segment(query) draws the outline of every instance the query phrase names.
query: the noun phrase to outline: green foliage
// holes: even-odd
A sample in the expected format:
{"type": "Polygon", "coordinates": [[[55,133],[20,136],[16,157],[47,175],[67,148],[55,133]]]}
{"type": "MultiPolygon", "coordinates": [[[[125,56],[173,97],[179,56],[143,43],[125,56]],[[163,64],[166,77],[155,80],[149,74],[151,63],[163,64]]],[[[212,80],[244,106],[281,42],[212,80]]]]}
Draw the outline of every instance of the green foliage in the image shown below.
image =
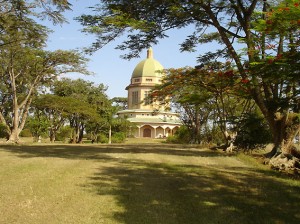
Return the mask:
{"type": "MultiPolygon", "coordinates": [[[[181,46],[181,50],[193,51],[200,45],[210,43],[219,47],[213,52],[207,52],[199,57],[200,63],[208,64],[221,58],[229,60],[232,68],[221,72],[220,76],[208,83],[207,87],[214,92],[220,117],[214,116],[215,121],[222,123],[222,131],[226,131],[226,123],[229,117],[237,116],[233,113],[236,109],[230,95],[233,86],[237,87],[234,94],[251,99],[255,102],[268,122],[277,145],[281,145],[292,136],[285,134],[297,132],[296,127],[292,131],[284,119],[290,113],[299,113],[298,101],[300,92],[299,81],[300,69],[299,65],[300,59],[300,11],[299,0],[261,1],[228,1],[221,0],[209,1],[183,1],[177,0],[155,1],[149,0],[125,1],[105,0],[94,7],[93,15],[84,15],[77,19],[85,26],[85,32],[91,33],[97,37],[90,51],[97,50],[109,42],[114,40],[122,35],[127,34],[127,39],[116,48],[130,51],[124,57],[128,59],[138,56],[139,52],[153,44],[157,44],[159,40],[168,37],[167,31],[176,28],[194,27],[181,46]],[[229,115],[228,107],[231,111],[229,115]],[[236,41],[240,42],[236,45],[236,41]],[[244,51],[240,50],[244,47],[244,51]]],[[[184,78],[181,83],[174,83],[175,89],[195,92],[187,83],[184,78]]],[[[201,136],[195,131],[200,130],[199,126],[191,133],[201,136]]],[[[172,88],[165,88],[167,94],[172,88]]],[[[198,78],[200,83],[202,78],[199,74],[198,78]]]]}
{"type": "Polygon", "coordinates": [[[188,127],[184,126],[181,126],[176,132],[173,136],[168,136],[166,142],[171,143],[182,144],[186,144],[191,143],[192,139],[191,135],[192,137],[191,131],[188,127]]]}
{"type": "Polygon", "coordinates": [[[7,138],[8,137],[8,133],[7,128],[4,124],[0,123],[0,138],[7,138]]]}
{"type": "Polygon", "coordinates": [[[132,131],[137,127],[132,123],[127,120],[128,119],[120,118],[113,118],[112,121],[112,133],[124,133],[125,135],[126,136],[130,134],[130,131],[132,131]]]}
{"type": "Polygon", "coordinates": [[[18,141],[17,133],[24,128],[30,106],[34,96],[39,91],[44,87],[48,87],[59,75],[71,72],[77,72],[85,74],[90,74],[86,69],[87,60],[79,51],[67,50],[46,51],[44,48],[48,38],[49,30],[48,28],[40,24],[37,18],[42,19],[48,18],[55,23],[64,21],[61,13],[65,10],[70,9],[69,2],[62,0],[49,1],[37,0],[32,1],[16,0],[8,0],[6,1],[1,1],[0,24],[0,61],[1,65],[0,70],[0,101],[1,113],[0,111],[1,122],[5,123],[9,128],[10,132],[10,141],[18,141]]]}
{"type": "Polygon", "coordinates": [[[32,17],[37,20],[43,20],[47,19],[52,21],[55,24],[67,22],[62,13],[67,10],[71,10],[71,4],[66,0],[54,0],[50,1],[38,0],[31,1],[21,0],[6,0],[1,2],[2,9],[1,7],[0,18],[6,15],[15,16],[21,21],[22,20],[25,22],[28,17],[32,17]]]}
{"type": "Polygon", "coordinates": [[[45,137],[48,136],[48,131],[49,126],[50,126],[48,121],[46,117],[44,116],[40,116],[40,115],[38,116],[30,117],[27,121],[26,127],[29,129],[33,136],[33,137],[37,137],[41,136],[45,137]]]}
{"type": "Polygon", "coordinates": [[[202,140],[207,143],[218,145],[218,146],[224,143],[225,142],[223,133],[222,132],[219,126],[214,126],[210,129],[206,129],[204,133],[202,135],[202,140]]]}
{"type": "Polygon", "coordinates": [[[97,139],[96,142],[99,143],[104,143],[102,144],[108,143],[109,139],[108,138],[105,134],[101,133],[97,135],[97,139]]]}
{"type": "Polygon", "coordinates": [[[128,100],[127,97],[115,97],[111,99],[111,101],[113,104],[114,105],[119,109],[117,110],[123,110],[127,109],[128,105],[126,104],[128,104],[128,100]]]}
{"type": "Polygon", "coordinates": [[[112,143],[124,143],[126,139],[126,134],[122,132],[116,132],[118,133],[114,133],[112,136],[112,143]]]}
{"type": "Polygon", "coordinates": [[[92,82],[86,81],[82,79],[73,80],[68,78],[64,78],[59,81],[56,81],[53,86],[52,89],[53,94],[63,99],[69,99],[62,107],[70,123],[71,127],[74,127],[75,133],[73,141],[78,143],[82,141],[84,131],[87,131],[91,135],[95,136],[109,123],[109,119],[106,115],[111,108],[111,103],[105,93],[107,87],[102,84],[96,85],[92,82]]]}
{"type": "Polygon", "coordinates": [[[269,128],[264,119],[262,116],[256,113],[251,113],[249,114],[245,114],[243,118],[240,120],[238,125],[239,129],[235,142],[236,145],[241,148],[246,149],[253,149],[259,147],[260,147],[271,142],[272,140],[272,136],[270,132],[269,128]]]}
{"type": "Polygon", "coordinates": [[[33,137],[33,135],[31,131],[29,131],[31,130],[26,128],[22,130],[20,134],[20,137],[33,137]]]}
{"type": "Polygon", "coordinates": [[[72,136],[73,130],[70,126],[63,126],[65,127],[61,127],[59,131],[57,132],[56,136],[56,140],[59,141],[68,142],[70,138],[71,140],[72,136]]]}

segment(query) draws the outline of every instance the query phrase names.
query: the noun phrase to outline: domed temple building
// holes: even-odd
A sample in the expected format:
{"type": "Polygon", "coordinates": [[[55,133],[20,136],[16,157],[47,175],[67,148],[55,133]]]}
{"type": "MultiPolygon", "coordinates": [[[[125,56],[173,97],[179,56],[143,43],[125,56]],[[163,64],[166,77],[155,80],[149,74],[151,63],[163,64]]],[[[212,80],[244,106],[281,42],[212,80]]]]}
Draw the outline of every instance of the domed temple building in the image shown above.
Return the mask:
{"type": "Polygon", "coordinates": [[[125,88],[128,92],[128,109],[117,112],[119,117],[127,118],[131,122],[135,124],[137,128],[132,135],[139,138],[145,137],[146,138],[163,138],[174,134],[181,125],[178,114],[169,111],[168,106],[162,106],[157,102],[151,102],[147,97],[156,84],[160,84],[163,76],[163,66],[158,61],[153,58],[153,52],[151,48],[147,52],[147,58],[138,63],[132,74],[130,84],[125,88]]]}

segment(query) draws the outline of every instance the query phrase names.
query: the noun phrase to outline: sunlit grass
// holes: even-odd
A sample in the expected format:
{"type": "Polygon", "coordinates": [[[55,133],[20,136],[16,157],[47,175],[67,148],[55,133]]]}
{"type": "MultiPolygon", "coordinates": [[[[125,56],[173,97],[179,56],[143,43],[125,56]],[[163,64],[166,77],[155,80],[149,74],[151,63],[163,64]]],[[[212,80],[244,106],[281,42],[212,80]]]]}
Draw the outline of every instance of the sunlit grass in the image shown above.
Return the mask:
{"type": "Polygon", "coordinates": [[[4,145],[0,146],[0,223],[124,223],[128,224],[153,223],[171,224],[190,223],[300,223],[299,207],[300,195],[300,181],[277,173],[260,164],[256,160],[243,155],[233,155],[192,147],[161,144],[134,144],[117,145],[32,145],[14,146],[4,145]]]}

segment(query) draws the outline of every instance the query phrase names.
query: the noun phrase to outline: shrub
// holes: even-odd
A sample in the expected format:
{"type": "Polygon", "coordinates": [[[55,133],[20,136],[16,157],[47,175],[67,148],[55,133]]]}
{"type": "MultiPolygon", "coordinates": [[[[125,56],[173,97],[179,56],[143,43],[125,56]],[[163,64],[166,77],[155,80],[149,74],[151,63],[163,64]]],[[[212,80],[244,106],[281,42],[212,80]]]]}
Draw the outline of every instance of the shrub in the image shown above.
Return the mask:
{"type": "Polygon", "coordinates": [[[224,137],[222,132],[218,126],[217,126],[215,127],[214,127],[210,130],[206,130],[206,131],[203,135],[203,140],[207,142],[208,143],[214,144],[217,145],[222,145],[220,144],[224,143],[224,137]]]}
{"type": "Polygon", "coordinates": [[[176,132],[173,136],[171,136],[167,137],[166,142],[169,143],[183,144],[190,143],[192,140],[191,136],[192,136],[189,129],[185,126],[181,126],[176,132]]]}
{"type": "Polygon", "coordinates": [[[167,143],[176,143],[174,144],[179,143],[178,141],[178,137],[174,135],[172,136],[168,136],[166,140],[167,143]]]}
{"type": "Polygon", "coordinates": [[[123,132],[116,132],[118,133],[114,133],[112,136],[112,143],[124,143],[126,138],[126,134],[123,132]]]}
{"type": "Polygon", "coordinates": [[[59,131],[59,132],[56,133],[56,139],[57,141],[61,141],[65,142],[69,140],[68,139],[72,138],[72,133],[73,129],[69,126],[63,126],[65,127],[61,127],[59,131]]]}
{"type": "Polygon", "coordinates": [[[29,130],[31,129],[23,129],[20,134],[20,137],[32,137],[33,136],[31,131],[29,130]]]}
{"type": "Polygon", "coordinates": [[[7,138],[8,136],[7,129],[5,125],[1,123],[0,124],[0,138],[7,138]]]}
{"type": "Polygon", "coordinates": [[[109,139],[108,138],[105,134],[102,133],[97,135],[97,139],[96,142],[99,143],[108,143],[109,139]]]}
{"type": "Polygon", "coordinates": [[[271,142],[271,134],[269,129],[265,121],[262,117],[255,113],[250,113],[252,114],[247,114],[239,123],[239,129],[238,134],[235,141],[235,144],[241,148],[246,149],[253,149],[260,146],[267,144],[271,142]]]}

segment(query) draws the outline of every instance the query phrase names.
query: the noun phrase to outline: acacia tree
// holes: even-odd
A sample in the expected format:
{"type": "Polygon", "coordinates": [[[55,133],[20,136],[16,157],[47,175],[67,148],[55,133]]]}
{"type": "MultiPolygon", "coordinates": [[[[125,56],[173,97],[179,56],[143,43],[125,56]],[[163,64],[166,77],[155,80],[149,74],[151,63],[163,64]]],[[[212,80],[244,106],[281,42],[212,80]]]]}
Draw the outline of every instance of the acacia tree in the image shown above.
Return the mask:
{"type": "Polygon", "coordinates": [[[291,153],[291,141],[299,129],[299,105],[299,101],[299,83],[296,79],[299,75],[299,27],[298,23],[300,14],[299,0],[284,0],[275,2],[266,0],[213,0],[187,1],[177,0],[155,1],[148,0],[128,1],[105,0],[94,7],[96,15],[83,15],[79,19],[85,27],[84,31],[96,35],[98,40],[91,46],[92,51],[99,49],[110,41],[126,33],[128,38],[116,48],[123,50],[130,49],[129,53],[123,56],[128,59],[138,55],[141,50],[158,43],[159,39],[167,37],[166,31],[175,28],[182,28],[194,25],[194,30],[181,45],[181,50],[193,51],[200,43],[216,42],[224,47],[215,52],[209,52],[198,59],[202,62],[213,61],[217,57],[226,57],[232,59],[241,78],[249,80],[248,90],[268,122],[273,135],[274,149],[270,155],[271,157],[282,153],[291,153]],[[276,46],[277,51],[273,57],[281,57],[284,63],[274,68],[276,72],[271,76],[269,71],[266,45],[268,37],[276,46]],[[267,26],[272,20],[281,21],[273,26],[267,26]],[[208,33],[204,32],[211,26],[214,32],[208,33]],[[244,55],[240,55],[241,44],[245,50],[244,55]],[[264,62],[265,66],[257,67],[257,62],[264,62]],[[254,22],[260,19],[262,21],[258,27],[254,22]],[[264,26],[268,28],[261,30],[253,28],[264,26]],[[241,41],[239,46],[234,44],[237,40],[241,41]],[[281,13],[268,14],[274,10],[281,13]],[[256,50],[259,45],[261,50],[256,50]]]}
{"type": "Polygon", "coordinates": [[[111,99],[112,104],[116,106],[119,110],[124,110],[128,108],[128,98],[126,97],[115,97],[111,99]]]}
{"type": "Polygon", "coordinates": [[[35,0],[30,1],[18,0],[8,0],[6,1],[1,1],[0,24],[0,61],[1,65],[0,72],[0,77],[2,85],[0,87],[0,121],[6,128],[10,142],[18,142],[20,132],[23,128],[28,115],[28,110],[31,104],[33,97],[36,93],[39,87],[51,81],[61,74],[68,72],[79,72],[88,73],[85,68],[86,60],[82,55],[74,51],[63,51],[59,50],[54,52],[44,51],[43,48],[47,39],[48,31],[46,27],[39,25],[36,21],[39,19],[49,18],[55,23],[64,21],[62,14],[63,10],[70,9],[70,4],[65,0],[55,0],[51,1],[35,0]]]}
{"type": "Polygon", "coordinates": [[[82,143],[83,134],[87,126],[89,131],[97,133],[99,126],[103,126],[104,119],[103,112],[107,110],[111,107],[111,103],[108,99],[105,93],[107,87],[102,84],[97,86],[92,82],[86,81],[81,79],[73,80],[68,78],[64,78],[59,81],[55,82],[52,88],[53,94],[62,97],[67,98],[70,100],[65,104],[69,106],[64,108],[68,111],[68,118],[70,125],[74,131],[72,143],[82,143]]]}
{"type": "Polygon", "coordinates": [[[46,19],[46,18],[51,20],[55,23],[60,23],[66,21],[62,14],[66,10],[71,10],[71,4],[66,0],[53,0],[49,1],[39,0],[32,0],[28,1],[24,0],[0,0],[1,7],[0,16],[1,23],[4,17],[10,14],[15,15],[21,20],[28,19],[25,17],[29,14],[38,18],[42,19],[46,19]]]}
{"type": "Polygon", "coordinates": [[[27,39],[28,40],[31,38],[33,41],[36,37],[38,39],[35,41],[41,41],[40,36],[43,32],[45,36],[45,27],[38,27],[36,23],[31,19],[34,18],[36,22],[38,20],[49,19],[55,24],[62,23],[66,21],[62,14],[66,10],[70,10],[71,4],[66,0],[50,0],[52,1],[36,0],[29,1],[21,0],[1,0],[0,3],[0,47],[5,46],[8,44],[13,45],[15,42],[17,46],[20,41],[27,39]],[[8,30],[15,30],[22,31],[23,35],[18,35],[7,38],[8,30]]]}
{"type": "Polygon", "coordinates": [[[33,136],[34,137],[35,137],[38,142],[42,142],[41,141],[42,136],[47,136],[49,129],[48,131],[49,123],[47,117],[40,111],[35,111],[34,116],[29,116],[25,125],[25,128],[28,128],[33,136]]]}
{"type": "Polygon", "coordinates": [[[54,142],[56,139],[56,135],[60,128],[66,124],[68,118],[69,112],[71,113],[73,108],[70,108],[70,102],[74,99],[67,97],[63,97],[51,94],[41,94],[34,100],[31,106],[33,112],[32,112],[34,117],[38,114],[42,113],[47,119],[48,126],[47,128],[49,132],[50,142],[54,142]]]}
{"type": "Polygon", "coordinates": [[[2,65],[0,76],[2,81],[5,85],[1,90],[1,104],[0,119],[2,123],[6,125],[9,135],[9,141],[14,142],[18,142],[20,132],[23,128],[26,120],[31,102],[39,87],[54,80],[58,76],[67,72],[77,72],[88,73],[84,68],[85,64],[84,58],[80,55],[71,51],[61,51],[49,52],[27,48],[12,49],[13,50],[9,49],[8,51],[0,50],[1,58],[0,60],[2,65]]]}
{"type": "Polygon", "coordinates": [[[1,99],[0,120],[7,128],[10,142],[19,142],[19,134],[25,124],[31,102],[39,87],[54,80],[59,75],[69,72],[78,72],[88,74],[88,72],[85,68],[87,60],[79,53],[74,51],[68,51],[58,50],[53,52],[42,50],[47,37],[47,32],[46,28],[29,19],[27,21],[31,26],[33,33],[22,29],[22,24],[13,16],[9,24],[6,24],[5,29],[0,36],[1,41],[6,44],[0,48],[0,60],[1,66],[0,70],[1,88],[0,93],[1,99]],[[32,34],[36,35],[33,38],[32,34]]]}

